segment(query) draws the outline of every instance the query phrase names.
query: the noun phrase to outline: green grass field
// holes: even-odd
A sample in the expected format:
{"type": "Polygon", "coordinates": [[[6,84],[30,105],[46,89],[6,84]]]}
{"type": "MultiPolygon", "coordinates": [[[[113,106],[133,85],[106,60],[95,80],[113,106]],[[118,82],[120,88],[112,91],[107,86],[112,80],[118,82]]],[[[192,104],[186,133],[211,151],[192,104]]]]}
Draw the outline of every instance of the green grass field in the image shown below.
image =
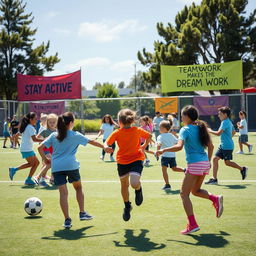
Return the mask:
{"type": "MultiPolygon", "coordinates": [[[[0,180],[0,255],[22,256],[37,255],[95,255],[99,256],[152,255],[205,255],[209,256],[224,255],[256,255],[256,160],[255,156],[256,140],[256,133],[251,133],[249,139],[254,145],[254,155],[234,155],[234,160],[240,164],[250,167],[246,181],[241,181],[241,176],[239,171],[226,167],[221,161],[219,173],[219,186],[202,185],[210,192],[224,195],[224,213],[220,219],[215,218],[215,211],[210,201],[191,196],[193,202],[195,214],[201,230],[188,236],[178,234],[186,226],[186,218],[179,194],[183,174],[170,172],[172,191],[167,194],[160,188],[164,185],[159,162],[151,156],[151,166],[143,171],[142,180],[144,195],[144,203],[139,207],[135,206],[134,199],[134,191],[130,190],[131,200],[133,204],[132,216],[129,222],[124,222],[122,218],[123,203],[121,199],[119,183],[115,163],[103,162],[99,159],[100,150],[92,146],[80,147],[77,156],[81,164],[81,173],[85,195],[86,210],[95,217],[94,220],[81,222],[78,217],[78,208],[73,188],[69,184],[69,192],[70,214],[73,221],[73,227],[69,230],[63,230],[63,216],[59,206],[59,193],[55,188],[30,188],[22,185],[29,170],[19,171],[14,178],[15,182],[9,182],[8,167],[19,165],[23,161],[18,150],[0,148],[1,169],[0,180]],[[44,208],[39,217],[32,218],[25,214],[23,207],[24,200],[33,196],[39,197],[43,202],[44,208]]],[[[184,152],[178,152],[177,157],[178,166],[185,166],[185,157],[184,152]]],[[[215,150],[218,146],[219,138],[214,137],[215,150]]],[[[237,137],[235,137],[236,144],[235,151],[238,151],[237,137]]]]}

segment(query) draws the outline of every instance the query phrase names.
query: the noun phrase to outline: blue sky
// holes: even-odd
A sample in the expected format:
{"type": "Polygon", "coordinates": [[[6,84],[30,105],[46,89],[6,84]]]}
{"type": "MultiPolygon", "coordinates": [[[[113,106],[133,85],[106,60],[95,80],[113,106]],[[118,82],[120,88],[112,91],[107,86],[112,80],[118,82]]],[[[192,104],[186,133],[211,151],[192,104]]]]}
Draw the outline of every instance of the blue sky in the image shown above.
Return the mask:
{"type": "MultiPolygon", "coordinates": [[[[34,17],[33,26],[38,28],[35,45],[37,45],[44,41],[50,40],[51,44],[49,53],[53,54],[57,51],[61,60],[55,67],[55,70],[45,75],[57,75],[82,69],[82,84],[87,89],[91,89],[96,82],[111,82],[117,84],[121,81],[129,82],[134,73],[134,68],[135,62],[137,70],[144,70],[144,67],[137,61],[137,51],[145,48],[152,52],[154,40],[159,39],[156,29],[156,22],[162,22],[166,24],[169,22],[173,23],[177,12],[183,8],[185,4],[189,5],[194,1],[190,0],[161,0],[157,1],[149,0],[131,0],[127,1],[113,0],[75,0],[71,1],[65,0],[28,0],[26,11],[32,12],[34,17]]],[[[256,7],[256,0],[250,0],[248,5],[247,10],[251,10],[256,7]]],[[[200,0],[194,0],[195,3],[200,3],[200,0]]]]}

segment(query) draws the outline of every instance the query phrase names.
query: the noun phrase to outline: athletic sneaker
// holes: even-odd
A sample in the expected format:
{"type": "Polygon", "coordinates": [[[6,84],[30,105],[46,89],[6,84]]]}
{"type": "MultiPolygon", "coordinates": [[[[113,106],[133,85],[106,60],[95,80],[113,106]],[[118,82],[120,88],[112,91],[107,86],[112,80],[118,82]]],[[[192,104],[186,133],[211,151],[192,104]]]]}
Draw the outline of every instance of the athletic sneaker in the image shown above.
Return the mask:
{"type": "Polygon", "coordinates": [[[192,226],[189,224],[187,224],[187,227],[179,233],[182,233],[180,234],[186,235],[197,231],[200,230],[199,226],[198,225],[192,226]]]}
{"type": "Polygon", "coordinates": [[[100,158],[103,162],[104,160],[104,156],[102,155],[101,154],[100,158]]]}
{"type": "Polygon", "coordinates": [[[130,213],[132,209],[132,208],[131,204],[129,208],[126,208],[125,206],[123,213],[123,220],[125,221],[129,221],[130,217],[131,217],[130,213]]]}
{"type": "Polygon", "coordinates": [[[247,176],[248,168],[247,167],[243,167],[242,171],[240,171],[240,172],[242,176],[242,180],[244,180],[247,176]]]}
{"type": "Polygon", "coordinates": [[[213,205],[216,210],[216,217],[219,218],[220,218],[223,212],[224,207],[223,206],[223,197],[224,196],[220,195],[215,197],[217,197],[217,199],[213,204],[213,205]]]}
{"type": "Polygon", "coordinates": [[[115,160],[113,156],[110,156],[110,161],[115,162],[115,160]]]}
{"type": "Polygon", "coordinates": [[[139,190],[135,190],[135,202],[137,206],[140,206],[142,204],[143,200],[142,186],[139,190]]]}
{"type": "Polygon", "coordinates": [[[252,151],[253,145],[249,145],[248,148],[250,154],[252,151]]]}
{"type": "Polygon", "coordinates": [[[206,182],[205,183],[205,184],[212,185],[217,185],[218,184],[218,180],[213,178],[211,178],[206,182]]]}
{"type": "Polygon", "coordinates": [[[169,184],[165,184],[165,186],[161,189],[164,190],[171,190],[171,185],[169,184]]]}
{"type": "Polygon", "coordinates": [[[92,217],[89,213],[85,212],[80,212],[79,215],[79,217],[81,221],[85,220],[89,220],[93,219],[93,215],[92,217]]]}
{"type": "Polygon", "coordinates": [[[39,183],[39,185],[45,187],[49,187],[49,183],[48,185],[45,180],[41,180],[39,183]]]}
{"type": "Polygon", "coordinates": [[[149,167],[150,160],[148,159],[146,159],[144,165],[145,167],[149,167]]]}
{"type": "Polygon", "coordinates": [[[5,146],[3,146],[3,148],[8,148],[5,146]]]}
{"type": "Polygon", "coordinates": [[[236,154],[244,154],[244,152],[242,151],[237,151],[236,154]]]}
{"type": "Polygon", "coordinates": [[[68,229],[72,227],[72,222],[71,218],[66,218],[64,222],[63,227],[67,228],[68,229]]]}
{"type": "Polygon", "coordinates": [[[25,185],[33,186],[37,184],[29,177],[25,180],[25,185]]]}
{"type": "Polygon", "coordinates": [[[39,181],[37,176],[33,176],[33,181],[38,185],[39,185],[39,181]]]}
{"type": "Polygon", "coordinates": [[[9,168],[9,176],[12,181],[13,179],[13,178],[17,170],[16,168],[9,168]]]}

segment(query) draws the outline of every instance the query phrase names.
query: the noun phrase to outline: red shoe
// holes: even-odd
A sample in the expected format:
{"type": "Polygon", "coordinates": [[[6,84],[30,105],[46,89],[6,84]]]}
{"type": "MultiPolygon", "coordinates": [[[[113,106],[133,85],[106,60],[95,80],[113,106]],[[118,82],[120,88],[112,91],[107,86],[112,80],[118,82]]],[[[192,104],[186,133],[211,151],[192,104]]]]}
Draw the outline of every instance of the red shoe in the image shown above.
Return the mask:
{"type": "Polygon", "coordinates": [[[216,217],[219,218],[220,218],[223,212],[224,207],[223,206],[223,197],[224,196],[220,195],[215,197],[217,197],[217,199],[213,204],[213,205],[216,210],[216,217]]]}
{"type": "Polygon", "coordinates": [[[186,229],[182,230],[180,233],[184,235],[186,235],[197,231],[200,230],[199,226],[198,225],[192,226],[189,224],[188,223],[186,229]]]}

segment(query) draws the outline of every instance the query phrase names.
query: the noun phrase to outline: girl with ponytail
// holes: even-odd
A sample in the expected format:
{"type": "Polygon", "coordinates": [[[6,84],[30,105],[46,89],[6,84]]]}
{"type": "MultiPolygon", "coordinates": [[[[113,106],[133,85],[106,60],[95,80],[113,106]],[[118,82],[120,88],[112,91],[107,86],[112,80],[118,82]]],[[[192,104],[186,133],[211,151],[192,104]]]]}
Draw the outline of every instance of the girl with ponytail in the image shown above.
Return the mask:
{"type": "Polygon", "coordinates": [[[33,150],[33,143],[36,142],[40,142],[43,140],[41,139],[36,138],[36,131],[34,127],[36,123],[37,119],[37,117],[35,113],[34,112],[30,112],[22,118],[18,133],[14,136],[18,136],[21,135],[22,139],[20,149],[21,155],[22,153],[22,158],[27,160],[27,163],[21,165],[17,167],[15,167],[9,168],[9,176],[12,181],[14,179],[13,178],[17,171],[23,169],[30,168],[30,171],[28,176],[25,181],[25,185],[33,185],[37,184],[32,180],[32,177],[36,170],[39,164],[39,161],[34,151],[33,150]]]}
{"type": "MultiPolygon", "coordinates": [[[[74,121],[75,119],[73,113],[67,112],[58,117],[57,126],[57,132],[52,133],[49,137],[48,136],[38,148],[38,150],[42,158],[46,165],[50,162],[43,151],[44,147],[48,148],[52,146],[53,150],[51,164],[52,173],[54,177],[54,184],[58,186],[60,197],[60,204],[65,220],[63,225],[66,229],[72,227],[71,220],[69,213],[68,200],[68,190],[66,185],[67,181],[72,184],[76,192],[76,196],[80,211],[79,216],[80,220],[89,220],[93,218],[89,213],[85,211],[84,204],[84,195],[82,187],[80,174],[79,172],[80,164],[76,158],[76,153],[79,145],[87,146],[87,143],[100,148],[104,148],[102,144],[92,140],[90,140],[80,133],[72,130],[74,126],[74,121]]],[[[106,153],[112,153],[112,149],[105,148],[106,153]]]]}
{"type": "Polygon", "coordinates": [[[205,123],[202,121],[198,120],[199,115],[197,109],[193,106],[185,106],[182,110],[181,114],[184,127],[180,130],[178,143],[174,146],[157,151],[156,154],[159,155],[165,152],[176,152],[182,150],[183,146],[185,147],[187,166],[181,189],[181,196],[184,209],[187,215],[188,221],[187,227],[180,233],[185,235],[199,230],[200,229],[197,223],[194,215],[192,203],[189,196],[191,192],[195,196],[211,200],[216,211],[216,217],[219,218],[223,211],[223,198],[220,194],[219,196],[208,193],[209,192],[200,188],[206,175],[209,174],[210,167],[210,163],[214,146],[213,145],[205,123]],[[207,147],[208,154],[203,150],[207,147]]]}

